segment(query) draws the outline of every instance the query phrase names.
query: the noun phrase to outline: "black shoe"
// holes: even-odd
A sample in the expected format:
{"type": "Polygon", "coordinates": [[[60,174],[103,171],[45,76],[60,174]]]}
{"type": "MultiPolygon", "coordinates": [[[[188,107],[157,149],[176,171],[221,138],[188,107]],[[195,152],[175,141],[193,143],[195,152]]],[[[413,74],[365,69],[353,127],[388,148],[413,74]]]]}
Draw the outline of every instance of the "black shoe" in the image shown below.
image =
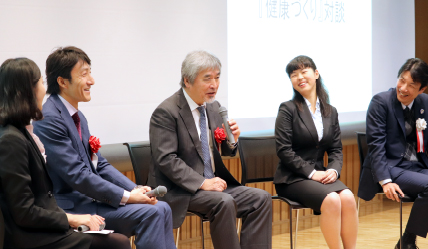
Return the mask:
{"type": "Polygon", "coordinates": [[[395,249],[419,249],[418,248],[416,245],[416,235],[415,235],[411,233],[407,233],[405,232],[402,237],[403,241],[402,244],[402,248],[400,246],[400,239],[398,242],[395,247],[395,249]]]}

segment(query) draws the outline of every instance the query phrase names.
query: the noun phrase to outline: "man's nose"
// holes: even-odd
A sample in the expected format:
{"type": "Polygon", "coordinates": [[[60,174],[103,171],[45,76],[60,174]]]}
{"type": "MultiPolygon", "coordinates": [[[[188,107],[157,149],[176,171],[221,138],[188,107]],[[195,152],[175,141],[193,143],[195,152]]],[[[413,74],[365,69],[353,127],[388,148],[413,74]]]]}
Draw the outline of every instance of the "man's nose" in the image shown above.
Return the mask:
{"type": "Polygon", "coordinates": [[[91,76],[90,75],[89,81],[87,83],[91,85],[94,85],[95,83],[95,81],[93,77],[91,76]]]}

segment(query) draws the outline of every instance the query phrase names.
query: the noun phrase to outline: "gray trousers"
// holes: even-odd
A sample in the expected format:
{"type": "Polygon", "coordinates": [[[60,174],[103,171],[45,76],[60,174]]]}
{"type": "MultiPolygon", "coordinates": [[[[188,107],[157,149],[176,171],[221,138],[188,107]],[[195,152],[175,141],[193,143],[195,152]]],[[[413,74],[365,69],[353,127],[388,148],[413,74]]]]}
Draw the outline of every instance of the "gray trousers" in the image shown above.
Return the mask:
{"type": "Polygon", "coordinates": [[[209,220],[212,240],[215,249],[221,249],[225,248],[232,249],[272,249],[272,202],[271,195],[264,190],[242,186],[231,186],[222,192],[198,190],[196,194],[191,197],[188,210],[204,214],[209,220]],[[241,240],[240,243],[236,230],[236,218],[242,218],[241,240]]]}

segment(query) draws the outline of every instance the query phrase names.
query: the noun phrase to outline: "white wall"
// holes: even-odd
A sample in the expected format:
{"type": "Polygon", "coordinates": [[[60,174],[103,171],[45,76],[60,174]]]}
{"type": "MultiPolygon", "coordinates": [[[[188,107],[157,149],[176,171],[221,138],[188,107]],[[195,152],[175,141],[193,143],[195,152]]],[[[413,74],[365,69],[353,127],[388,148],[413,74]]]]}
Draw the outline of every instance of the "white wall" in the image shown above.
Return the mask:
{"type": "MultiPolygon", "coordinates": [[[[227,19],[226,0],[94,0],[90,1],[84,0],[0,0],[0,63],[9,58],[24,56],[34,60],[44,73],[46,57],[58,46],[74,45],[83,49],[92,60],[92,70],[96,83],[92,90],[92,101],[78,105],[89,121],[91,133],[101,139],[102,144],[106,144],[148,140],[148,128],[151,114],[159,103],[179,89],[180,71],[181,63],[187,53],[197,49],[206,49],[217,55],[223,64],[220,89],[217,98],[226,107],[228,102],[227,83],[227,19]]],[[[414,1],[388,0],[373,0],[373,94],[395,85],[395,75],[400,65],[409,57],[414,57],[414,1]]],[[[273,129],[274,117],[261,119],[239,120],[242,131],[264,129],[273,129]]],[[[342,123],[352,119],[357,115],[344,113],[340,115],[342,123]]],[[[356,67],[354,77],[369,80],[356,67]]],[[[354,86],[345,86],[344,90],[351,90],[354,86]]],[[[365,115],[363,112],[359,117],[364,119],[365,115]]],[[[231,98],[237,93],[229,93],[231,98]]]]}
{"type": "Polygon", "coordinates": [[[96,82],[92,89],[92,100],[87,103],[80,103],[79,108],[89,120],[91,133],[100,138],[103,144],[148,140],[149,117],[158,104],[179,89],[181,63],[188,52],[198,49],[205,49],[217,55],[223,64],[221,84],[217,99],[227,105],[226,9],[226,1],[210,0],[199,1],[195,0],[178,1],[172,0],[161,1],[145,0],[95,1],[77,0],[72,1],[58,0],[36,1],[32,0],[8,1],[0,0],[0,61],[13,57],[27,57],[34,60],[44,73],[46,59],[55,47],[73,45],[83,49],[92,60],[92,71],[96,82]]]}

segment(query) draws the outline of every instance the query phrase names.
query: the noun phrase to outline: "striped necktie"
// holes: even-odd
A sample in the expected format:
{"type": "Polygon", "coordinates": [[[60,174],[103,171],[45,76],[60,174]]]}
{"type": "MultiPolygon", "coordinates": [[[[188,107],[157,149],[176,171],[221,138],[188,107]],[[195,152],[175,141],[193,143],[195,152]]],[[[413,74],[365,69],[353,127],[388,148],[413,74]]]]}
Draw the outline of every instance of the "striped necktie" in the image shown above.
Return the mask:
{"type": "Polygon", "coordinates": [[[207,132],[206,122],[205,107],[201,106],[197,108],[200,113],[200,118],[199,122],[200,126],[200,139],[202,147],[202,151],[204,164],[204,176],[207,180],[208,179],[214,178],[214,174],[212,169],[211,160],[209,149],[209,145],[208,141],[207,132]]]}

